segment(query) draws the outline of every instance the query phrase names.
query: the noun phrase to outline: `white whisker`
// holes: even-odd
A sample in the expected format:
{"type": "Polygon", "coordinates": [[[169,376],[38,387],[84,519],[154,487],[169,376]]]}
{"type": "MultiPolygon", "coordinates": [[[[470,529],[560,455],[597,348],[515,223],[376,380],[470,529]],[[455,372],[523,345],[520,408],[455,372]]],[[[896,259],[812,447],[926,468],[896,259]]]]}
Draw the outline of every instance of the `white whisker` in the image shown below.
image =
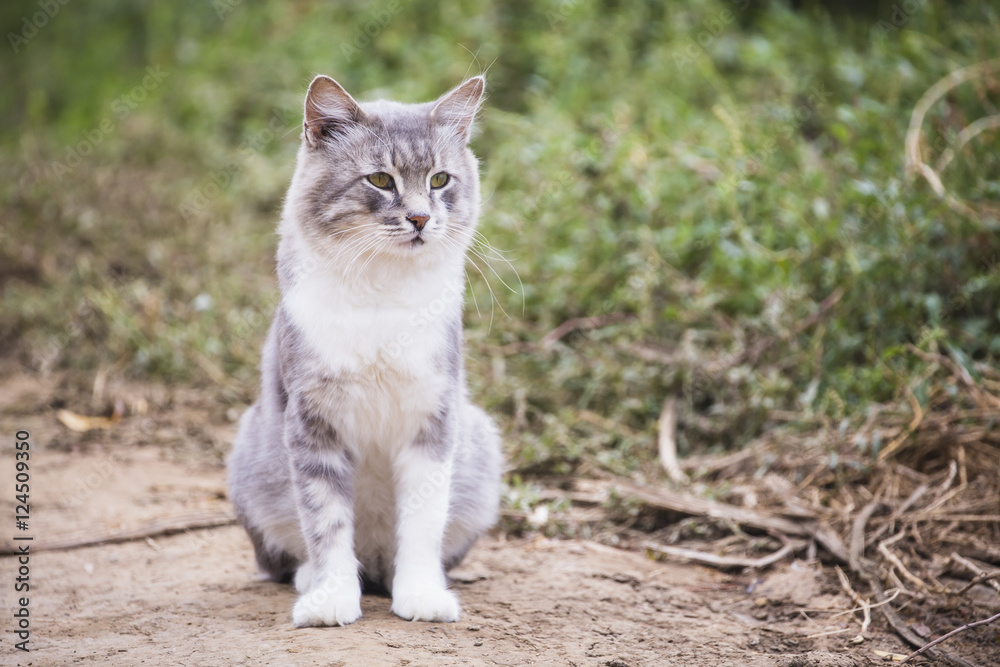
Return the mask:
{"type": "Polygon", "coordinates": [[[463,269],[463,274],[464,272],[466,282],[469,286],[469,291],[472,296],[478,317],[482,317],[478,304],[478,301],[474,289],[472,289],[471,281],[467,271],[463,269]]]}
{"type": "MultiPolygon", "coordinates": [[[[487,239],[477,230],[471,230],[480,245],[485,246],[485,250],[493,255],[492,256],[484,254],[474,245],[469,245],[469,253],[483,260],[497,279],[512,293],[520,293],[522,297],[522,314],[525,308],[523,283],[517,270],[513,263],[505,257],[498,251],[490,245],[487,239]],[[509,285],[500,275],[491,263],[491,259],[499,260],[507,264],[514,273],[518,281],[520,290],[516,290],[509,285]]],[[[466,234],[465,229],[459,233],[466,234]]]]}

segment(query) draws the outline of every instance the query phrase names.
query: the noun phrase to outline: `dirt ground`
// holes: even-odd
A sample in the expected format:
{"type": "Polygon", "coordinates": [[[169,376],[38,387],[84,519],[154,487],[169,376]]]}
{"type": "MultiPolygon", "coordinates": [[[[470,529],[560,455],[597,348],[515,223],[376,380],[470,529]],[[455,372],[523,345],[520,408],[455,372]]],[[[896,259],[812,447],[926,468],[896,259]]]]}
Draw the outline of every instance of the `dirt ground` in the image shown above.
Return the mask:
{"type": "MultiPolygon", "coordinates": [[[[531,538],[508,539],[497,533],[481,541],[452,576],[465,613],[456,624],[410,623],[391,615],[387,598],[365,595],[362,620],[345,628],[297,629],[290,624],[293,588],[257,580],[249,539],[233,524],[105,545],[46,551],[41,548],[64,539],[85,539],[148,525],[153,520],[228,512],[222,459],[234,432],[233,413],[198,399],[196,394],[123,391],[134,412],[109,429],[75,433],[56,420],[56,408],[63,405],[84,411],[72,388],[58,388],[21,376],[0,384],[0,425],[4,440],[2,464],[3,512],[14,521],[12,440],[17,429],[29,430],[32,442],[30,599],[31,653],[14,651],[11,614],[5,612],[1,662],[6,665],[544,665],[633,667],[651,665],[842,666],[870,664],[876,650],[906,652],[894,636],[870,630],[863,645],[849,644],[859,625],[849,614],[835,615],[852,605],[817,565],[795,562],[766,572],[728,575],[697,566],[655,561],[644,555],[586,541],[531,538]],[[833,630],[840,634],[809,638],[833,630]]],[[[5,609],[13,610],[14,557],[0,558],[5,609]]],[[[0,540],[9,546],[13,527],[0,540]]]]}

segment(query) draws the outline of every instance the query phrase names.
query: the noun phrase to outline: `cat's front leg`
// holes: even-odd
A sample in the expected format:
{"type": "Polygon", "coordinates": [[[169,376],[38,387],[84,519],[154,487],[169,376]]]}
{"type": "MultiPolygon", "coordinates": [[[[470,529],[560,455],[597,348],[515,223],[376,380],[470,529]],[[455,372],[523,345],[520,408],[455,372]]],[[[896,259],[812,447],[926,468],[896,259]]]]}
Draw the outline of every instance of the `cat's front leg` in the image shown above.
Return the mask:
{"type": "Polygon", "coordinates": [[[301,401],[292,400],[287,407],[285,436],[299,516],[299,523],[307,546],[308,560],[300,566],[295,583],[300,595],[293,608],[293,622],[297,627],[344,625],[352,623],[361,617],[361,589],[353,543],[353,496],[354,466],[350,452],[327,421],[313,412],[301,401]]]}
{"type": "Polygon", "coordinates": [[[454,449],[450,441],[455,431],[451,416],[434,420],[425,428],[415,442],[397,456],[394,465],[397,495],[397,548],[392,586],[392,612],[407,620],[455,622],[461,613],[456,595],[447,589],[447,581],[442,562],[442,542],[447,523],[454,449]]]}

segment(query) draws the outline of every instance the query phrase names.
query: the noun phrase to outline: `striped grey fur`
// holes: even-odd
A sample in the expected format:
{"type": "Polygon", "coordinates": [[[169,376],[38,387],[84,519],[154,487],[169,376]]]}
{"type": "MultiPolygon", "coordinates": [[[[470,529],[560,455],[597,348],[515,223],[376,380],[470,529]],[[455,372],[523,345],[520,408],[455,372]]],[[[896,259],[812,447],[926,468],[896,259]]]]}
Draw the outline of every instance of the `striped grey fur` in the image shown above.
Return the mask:
{"type": "Polygon", "coordinates": [[[485,82],[477,76],[433,103],[409,105],[383,101],[358,104],[332,78],[316,77],[307,96],[303,138],[279,229],[278,274],[282,297],[262,352],[260,397],[243,416],[229,463],[229,485],[238,516],[249,534],[260,570],[274,581],[294,581],[301,595],[292,614],[296,625],[343,625],[359,618],[360,577],[392,592],[394,612],[413,620],[453,621],[458,618],[458,603],[446,587],[445,570],[459,563],[476,539],[496,520],[501,462],[499,435],[491,419],[468,400],[462,354],[462,300],[465,254],[472,240],[479,213],[478,163],[467,145],[485,82]],[[380,172],[392,174],[392,188],[379,188],[368,176],[380,172]],[[449,176],[443,186],[432,186],[431,176],[442,171],[449,176]]]}

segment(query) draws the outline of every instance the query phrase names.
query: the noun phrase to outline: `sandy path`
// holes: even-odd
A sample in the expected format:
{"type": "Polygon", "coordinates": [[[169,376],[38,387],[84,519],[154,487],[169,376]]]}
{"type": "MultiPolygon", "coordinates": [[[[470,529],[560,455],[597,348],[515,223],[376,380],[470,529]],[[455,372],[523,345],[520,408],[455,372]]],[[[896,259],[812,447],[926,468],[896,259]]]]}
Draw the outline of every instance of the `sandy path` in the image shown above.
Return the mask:
{"type": "MultiPolygon", "coordinates": [[[[718,665],[868,665],[863,651],[840,652],[844,639],[814,641],[804,636],[825,626],[802,621],[801,607],[843,609],[847,604],[837,591],[824,590],[810,568],[776,570],[751,596],[745,590],[753,575],[730,577],[705,568],[652,561],[642,555],[582,541],[483,539],[453,575],[465,614],[458,624],[408,623],[390,614],[388,598],[364,596],[362,621],[345,628],[297,629],[289,623],[294,594],[290,587],[257,580],[249,542],[239,527],[225,526],[144,540],[59,551],[38,551],[31,556],[31,653],[14,651],[11,616],[5,612],[0,661],[4,665],[546,665],[631,667],[659,665],[718,665]]],[[[210,415],[180,408],[151,424],[127,420],[113,430],[72,435],[55,421],[52,410],[11,416],[0,400],[0,425],[6,438],[22,427],[32,431],[31,531],[37,546],[66,535],[96,533],[141,524],[149,519],[226,509],[224,474],[215,445],[224,448],[232,426],[191,427],[212,422],[210,415]]],[[[0,558],[4,610],[13,610],[14,557],[0,558]]],[[[4,445],[0,471],[0,487],[10,491],[14,475],[12,448],[4,445]]],[[[2,517],[14,514],[13,492],[3,494],[2,517]]],[[[10,539],[13,528],[0,533],[0,542],[10,539]]]]}

